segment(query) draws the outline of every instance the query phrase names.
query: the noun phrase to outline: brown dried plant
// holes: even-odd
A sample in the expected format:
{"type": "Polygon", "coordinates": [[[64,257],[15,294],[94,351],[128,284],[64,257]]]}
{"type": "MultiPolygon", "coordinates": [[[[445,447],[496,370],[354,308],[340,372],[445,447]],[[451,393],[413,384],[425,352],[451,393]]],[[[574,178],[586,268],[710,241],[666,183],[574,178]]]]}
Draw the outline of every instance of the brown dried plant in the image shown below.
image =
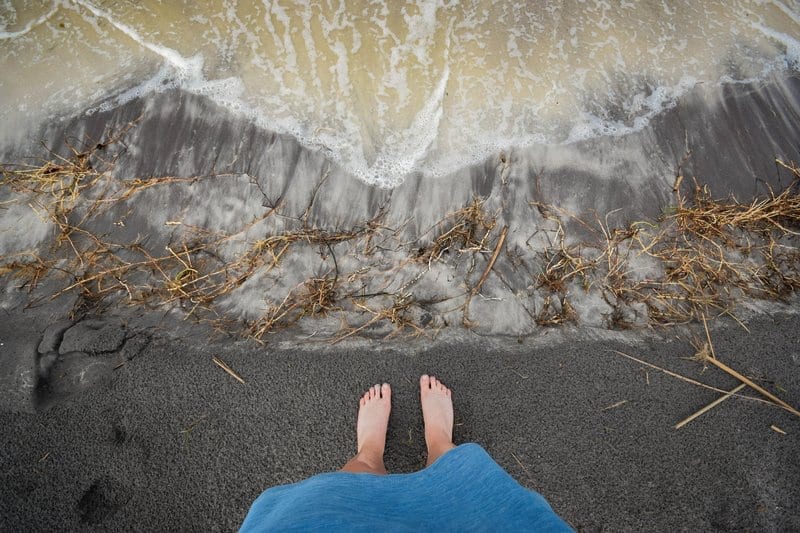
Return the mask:
{"type": "Polygon", "coordinates": [[[441,228],[438,234],[429,245],[420,247],[416,255],[419,260],[428,263],[439,260],[446,254],[453,252],[460,254],[467,252],[485,251],[489,253],[488,244],[489,237],[497,222],[495,217],[486,212],[484,205],[485,200],[475,198],[471,203],[449,215],[436,225],[441,228]]]}

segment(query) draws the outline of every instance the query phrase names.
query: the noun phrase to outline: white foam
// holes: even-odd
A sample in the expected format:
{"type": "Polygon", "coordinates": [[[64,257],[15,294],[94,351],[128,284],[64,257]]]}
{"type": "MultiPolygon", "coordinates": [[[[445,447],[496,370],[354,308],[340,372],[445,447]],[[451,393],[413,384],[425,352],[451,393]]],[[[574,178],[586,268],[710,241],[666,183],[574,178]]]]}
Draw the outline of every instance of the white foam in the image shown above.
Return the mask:
{"type": "Polygon", "coordinates": [[[698,81],[694,78],[685,76],[674,87],[656,87],[648,96],[641,93],[634,95],[623,107],[636,116],[629,124],[618,120],[602,119],[590,113],[585,113],[580,122],[573,126],[565,142],[569,144],[582,141],[596,136],[622,136],[641,131],[649,122],[652,118],[675,106],[679,98],[694,87],[698,81]]]}
{"type": "Polygon", "coordinates": [[[189,58],[184,57],[175,50],[161,45],[152,43],[146,40],[133,28],[117,20],[109,13],[92,5],[84,0],[71,0],[76,4],[85,8],[97,17],[105,19],[116,28],[145,48],[162,57],[176,72],[180,79],[195,83],[202,80],[203,57],[199,54],[189,58]]]}
{"type": "Polygon", "coordinates": [[[777,7],[788,17],[797,25],[800,25],[800,14],[796,13],[797,6],[795,6],[795,10],[791,9],[782,2],[778,0],[771,0],[771,4],[775,5],[777,7]]]}
{"type": "MultiPolygon", "coordinates": [[[[295,136],[305,146],[322,151],[360,179],[384,187],[394,187],[412,172],[434,177],[477,163],[502,150],[539,144],[571,144],[599,136],[623,136],[639,131],[699,83],[751,83],[781,69],[800,69],[800,45],[796,37],[768,26],[760,16],[754,21],[730,7],[739,25],[719,32],[760,34],[781,47],[777,54],[748,55],[749,43],[714,52],[719,65],[711,66],[690,55],[699,47],[696,37],[668,32],[683,4],[662,4],[656,20],[667,28],[636,54],[626,50],[624,20],[598,3],[590,18],[573,18],[564,32],[549,41],[540,16],[520,5],[475,5],[420,0],[399,10],[383,2],[371,3],[360,12],[344,2],[328,9],[312,3],[287,7],[265,0],[256,18],[241,18],[231,3],[220,14],[201,12],[192,16],[195,24],[211,26],[221,17],[226,25],[211,27],[203,53],[187,45],[183,52],[159,42],[161,32],[137,28],[88,0],[74,0],[70,3],[54,2],[50,10],[8,37],[21,36],[48,19],[61,4],[81,13],[104,38],[115,39],[143,48],[157,62],[144,81],[104,101],[92,111],[107,110],[145,94],[177,88],[205,96],[271,130],[295,136]],[[746,77],[719,73],[728,54],[737,60],[749,60],[746,77]],[[594,66],[595,54],[603,53],[604,66],[594,66]],[[542,62],[538,56],[543,45],[550,60],[542,62]],[[403,14],[400,29],[390,15],[403,14]],[[671,64],[661,60],[663,56],[683,58],[671,64]],[[509,29],[500,37],[492,30],[498,26],[509,29]],[[358,54],[373,62],[368,71],[358,54]],[[247,59],[249,72],[235,62],[247,59]],[[252,46],[252,56],[239,53],[252,46]],[[235,39],[243,34],[246,45],[235,39]]],[[[800,18],[795,9],[775,0],[772,4],[798,26],[800,18]]],[[[557,18],[563,6],[551,3],[546,11],[557,18]]],[[[92,96],[104,90],[102,86],[91,86],[83,94],[92,96]]],[[[115,48],[96,50],[114,60],[115,48]]],[[[708,31],[725,21],[710,18],[708,31]]]]}
{"type": "Polygon", "coordinates": [[[30,21],[18,31],[5,31],[4,27],[0,32],[0,40],[7,39],[14,39],[27,34],[34,28],[48,21],[57,11],[63,2],[59,0],[56,0],[48,12],[35,19],[30,21]]]}
{"type": "Polygon", "coordinates": [[[766,36],[782,44],[786,48],[785,61],[789,68],[796,69],[800,68],[800,42],[796,38],[763,25],[763,24],[754,22],[752,26],[766,36]]]}
{"type": "Polygon", "coordinates": [[[426,102],[424,107],[416,116],[411,126],[395,139],[379,154],[374,164],[370,165],[364,165],[365,171],[358,173],[359,177],[366,181],[388,189],[399,184],[404,177],[418,168],[418,162],[422,160],[430,147],[436,139],[443,112],[442,105],[449,77],[449,69],[446,67],[438,84],[426,102]]]}

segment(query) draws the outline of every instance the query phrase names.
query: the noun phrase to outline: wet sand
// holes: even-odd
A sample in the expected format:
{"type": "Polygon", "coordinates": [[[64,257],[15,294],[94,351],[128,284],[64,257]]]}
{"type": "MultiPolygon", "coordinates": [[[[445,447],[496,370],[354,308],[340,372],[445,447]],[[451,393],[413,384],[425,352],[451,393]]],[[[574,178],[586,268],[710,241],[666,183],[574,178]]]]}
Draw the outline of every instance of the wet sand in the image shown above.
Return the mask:
{"type": "MultiPolygon", "coordinates": [[[[437,375],[455,390],[456,442],[478,442],[523,485],[543,493],[559,514],[578,530],[762,530],[785,531],[800,529],[800,468],[795,455],[800,446],[800,419],[779,408],[733,397],[679,431],[672,426],[719,396],[613,354],[616,349],[725,390],[737,383],[719,370],[685,360],[694,350],[672,333],[643,339],[641,333],[615,334],[564,329],[520,341],[470,337],[458,343],[408,340],[392,345],[376,342],[346,348],[300,343],[294,350],[242,341],[206,342],[197,330],[176,334],[168,321],[156,328],[140,328],[136,318],[117,323],[107,317],[99,322],[79,323],[62,337],[68,349],[91,350],[111,368],[110,377],[77,394],[62,383],[59,397],[46,387],[36,390],[39,402],[0,411],[3,430],[0,445],[0,512],[5,530],[231,530],[238,526],[252,501],[263,489],[339,468],[353,451],[358,394],[373,383],[387,381],[395,387],[386,458],[390,472],[411,472],[424,466],[424,443],[416,380],[422,372],[437,375]],[[211,362],[218,356],[246,380],[244,386],[211,362]]],[[[777,313],[749,321],[750,334],[732,323],[711,331],[718,357],[798,406],[800,399],[800,316],[777,313]]],[[[0,324],[0,343],[35,350],[47,325],[42,316],[11,313],[0,324]]]]}
{"type": "MultiPolygon", "coordinates": [[[[669,310],[649,308],[637,287],[602,289],[613,267],[580,277],[569,273],[556,284],[543,283],[538,274],[557,264],[562,245],[588,263],[615,246],[620,250],[633,245],[606,241],[614,229],[655,228],[657,219],[681,201],[673,188],[679,182],[685,198],[692,198],[695,177],[716,198],[733,197],[745,204],[791,185],[794,175],[775,160],[800,161],[800,80],[790,76],[759,84],[695,89],[637,133],[621,137],[602,136],[570,145],[545,145],[503,152],[439,180],[413,175],[395,189],[382,189],[362,182],[331,162],[324,153],[307,150],[294,140],[260,128],[203,97],[175,90],[150,95],[106,112],[84,115],[48,126],[0,153],[5,161],[24,161],[40,140],[60,154],[87,149],[89,164],[113,168],[98,179],[99,185],[83,191],[66,218],[77,243],[53,242],[54,222],[64,223],[51,193],[44,192],[48,213],[32,211],[27,191],[0,190],[0,201],[13,200],[11,209],[0,211],[0,254],[31,259],[29,253],[73,255],[67,267],[89,278],[125,261],[140,265],[171,250],[184,250],[183,264],[154,267],[116,279],[100,279],[103,288],[116,285],[114,297],[142,301],[164,284],[157,268],[169,279],[191,262],[207,285],[219,286],[237,279],[219,294],[190,280],[191,291],[209,290],[212,316],[251,325],[265,319],[266,311],[298,297],[297,290],[311,281],[332,280],[344,310],[330,322],[336,329],[343,319],[358,327],[370,319],[349,298],[370,295],[373,314],[409,302],[410,322],[444,326],[471,322],[483,334],[535,334],[543,323],[576,319],[580,325],[615,327],[614,315],[640,327],[653,315],[664,316],[669,310]],[[467,221],[474,234],[434,249],[431,242],[457,224],[454,215],[478,201],[488,223],[467,221]],[[479,297],[469,298],[496,247],[500,251],[479,297]],[[267,236],[284,236],[299,231],[285,247],[264,244],[267,236]],[[109,258],[112,264],[85,264],[82,257],[109,258]],[[135,180],[154,180],[125,193],[135,180]],[[122,130],[126,134],[113,143],[108,141],[122,130]],[[103,240],[83,239],[84,231],[103,240]],[[110,198],[104,198],[107,177],[110,198]]],[[[671,267],[637,253],[622,269],[634,280],[657,279],[671,267]]],[[[10,282],[1,299],[9,309],[27,303],[10,282]]],[[[750,253],[752,241],[742,238],[747,251],[729,250],[729,261],[750,253]]],[[[684,322],[684,315],[662,321],[684,322]]]]}
{"type": "MultiPolygon", "coordinates": [[[[740,200],[787,186],[792,178],[775,165],[775,159],[800,160],[800,78],[783,74],[758,83],[731,84],[712,89],[699,85],[637,132],[622,136],[600,136],[570,144],[538,145],[499,152],[478,165],[458,169],[439,179],[411,173],[402,184],[390,190],[363,182],[327,158],[325,150],[308,150],[290,136],[275,134],[203,97],[176,89],[147,95],[107,111],[67,117],[28,131],[20,130],[19,138],[0,147],[0,162],[35,161],[37,157],[70,156],[71,146],[82,150],[125,130],[125,135],[98,155],[115,162],[113,174],[122,179],[165,176],[247,175],[258,189],[253,192],[267,206],[279,206],[286,218],[299,218],[307,212],[309,225],[337,229],[364,222],[386,211],[385,224],[405,227],[407,236],[414,237],[476,197],[487,198],[487,209],[500,209],[502,222],[527,229],[542,221],[530,214],[528,200],[561,206],[578,216],[592,211],[604,215],[620,208],[622,221],[659,216],[664,206],[674,201],[673,188],[677,174],[685,177],[681,186],[686,193],[693,189],[692,177],[709,186],[714,197],[733,195],[740,200]]],[[[211,191],[189,192],[184,195],[230,192],[224,180],[211,191]]],[[[219,223],[215,213],[208,214],[207,223],[219,223]]]]}

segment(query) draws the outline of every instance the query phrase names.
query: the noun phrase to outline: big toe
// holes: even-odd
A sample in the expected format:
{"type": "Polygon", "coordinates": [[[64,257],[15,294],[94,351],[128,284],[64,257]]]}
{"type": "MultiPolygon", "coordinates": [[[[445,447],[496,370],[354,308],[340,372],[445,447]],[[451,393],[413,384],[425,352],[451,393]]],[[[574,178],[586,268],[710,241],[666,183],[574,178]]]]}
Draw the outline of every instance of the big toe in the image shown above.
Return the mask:
{"type": "Polygon", "coordinates": [[[420,386],[423,391],[431,388],[431,377],[426,374],[421,376],[420,381],[420,386]]]}
{"type": "Polygon", "coordinates": [[[389,384],[387,383],[383,383],[380,389],[381,398],[384,399],[389,400],[391,396],[391,388],[389,384]]]}

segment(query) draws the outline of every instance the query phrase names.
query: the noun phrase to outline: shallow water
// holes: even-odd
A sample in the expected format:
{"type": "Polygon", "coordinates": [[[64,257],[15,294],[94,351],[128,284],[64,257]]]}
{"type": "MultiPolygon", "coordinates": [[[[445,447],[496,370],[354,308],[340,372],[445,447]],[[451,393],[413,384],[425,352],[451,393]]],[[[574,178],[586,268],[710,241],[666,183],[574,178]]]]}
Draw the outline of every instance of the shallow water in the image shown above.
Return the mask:
{"type": "Polygon", "coordinates": [[[539,144],[568,143],[601,135],[622,135],[640,129],[690,89],[758,79],[797,68],[800,51],[800,8],[796,2],[764,1],[653,1],[612,3],[604,1],[493,2],[476,0],[469,2],[229,2],[118,2],[5,0],[0,5],[0,115],[6,139],[40,122],[92,109],[109,109],[142,94],[176,87],[207,96],[270,130],[294,135],[304,146],[320,150],[363,181],[393,187],[414,171],[429,176],[444,175],[504,150],[539,144]]]}
{"type": "MultiPolygon", "coordinates": [[[[570,322],[592,327],[636,327],[676,322],[754,305],[752,298],[710,282],[725,297],[701,309],[668,278],[674,266],[667,255],[655,262],[646,247],[631,251],[632,235],[605,252],[610,236],[638,227],[656,235],[676,203],[691,196],[694,180],[709,186],[713,197],[732,195],[744,202],[785,188],[795,177],[775,160],[800,161],[799,5],[776,2],[624,2],[612,9],[606,2],[547,2],[532,10],[514,3],[348,3],[346,9],[332,5],[204,3],[202,10],[185,3],[75,1],[0,3],[0,162],[23,163],[42,156],[60,166],[77,152],[102,172],[94,189],[64,181],[52,191],[0,186],[0,307],[8,309],[47,302],[56,293],[54,317],[105,302],[142,304],[251,331],[285,311],[292,318],[313,314],[307,335],[342,334],[349,327],[378,338],[396,329],[464,326],[484,334],[527,335],[541,327],[570,322]],[[434,244],[460,222],[458,213],[477,200],[489,222],[468,242],[453,241],[437,251],[434,244]],[[321,283],[331,283],[331,301],[291,307],[321,283]],[[563,253],[592,262],[592,275],[564,271],[563,253]],[[670,319],[649,284],[687,307],[670,319]],[[619,277],[637,285],[633,294],[620,290],[619,277]],[[62,185],[85,192],[64,201],[62,185]],[[286,249],[264,244],[288,238],[286,249]],[[619,270],[611,257],[625,258],[619,270]]],[[[797,247],[793,237],[779,241],[788,258],[797,247]]],[[[733,242],[729,260],[742,258],[733,242]]]]}

